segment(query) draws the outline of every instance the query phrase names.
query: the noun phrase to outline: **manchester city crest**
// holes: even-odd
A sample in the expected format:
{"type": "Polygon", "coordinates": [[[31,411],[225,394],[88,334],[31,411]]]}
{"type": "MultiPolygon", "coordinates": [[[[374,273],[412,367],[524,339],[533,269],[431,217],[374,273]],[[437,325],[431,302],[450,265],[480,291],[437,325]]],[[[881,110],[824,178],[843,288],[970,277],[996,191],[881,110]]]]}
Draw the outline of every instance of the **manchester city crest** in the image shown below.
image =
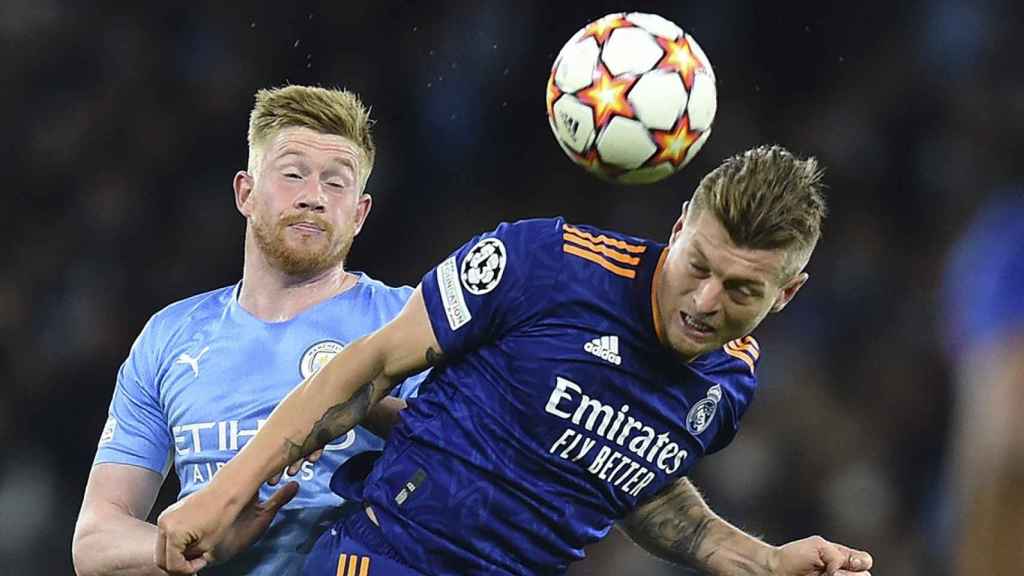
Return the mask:
{"type": "Polygon", "coordinates": [[[698,435],[705,431],[709,426],[716,412],[718,404],[722,395],[722,391],[720,385],[714,385],[708,390],[706,398],[701,400],[692,406],[687,415],[686,422],[687,430],[694,435],[698,435]]]}
{"type": "Polygon", "coordinates": [[[300,373],[302,378],[305,379],[314,374],[325,364],[339,352],[344,348],[344,345],[335,341],[327,340],[313,344],[305,351],[300,361],[300,373]]]}

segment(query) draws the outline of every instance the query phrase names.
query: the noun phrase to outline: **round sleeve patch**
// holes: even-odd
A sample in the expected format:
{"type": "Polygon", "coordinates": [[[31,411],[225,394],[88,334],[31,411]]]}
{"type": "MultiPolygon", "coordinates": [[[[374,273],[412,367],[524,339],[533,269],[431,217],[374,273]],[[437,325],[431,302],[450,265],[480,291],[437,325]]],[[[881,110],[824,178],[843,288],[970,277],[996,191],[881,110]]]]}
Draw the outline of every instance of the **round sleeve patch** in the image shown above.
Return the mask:
{"type": "Polygon", "coordinates": [[[507,255],[505,247],[501,240],[496,238],[486,238],[481,240],[471,248],[463,259],[460,276],[463,287],[472,294],[477,295],[485,294],[493,290],[499,284],[507,265],[507,255]]]}

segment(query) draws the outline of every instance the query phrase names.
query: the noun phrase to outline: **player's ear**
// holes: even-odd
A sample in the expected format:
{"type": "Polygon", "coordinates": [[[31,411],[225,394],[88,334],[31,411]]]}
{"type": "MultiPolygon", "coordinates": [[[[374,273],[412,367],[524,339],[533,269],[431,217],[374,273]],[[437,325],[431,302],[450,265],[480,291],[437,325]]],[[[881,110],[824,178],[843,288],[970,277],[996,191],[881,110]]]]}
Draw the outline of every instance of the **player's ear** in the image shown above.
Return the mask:
{"type": "Polygon", "coordinates": [[[240,213],[247,218],[251,215],[252,209],[250,202],[249,202],[254,185],[254,179],[247,171],[238,171],[233,180],[233,184],[236,206],[240,213]]]}
{"type": "Polygon", "coordinates": [[[372,207],[372,197],[370,194],[362,193],[358,197],[355,218],[354,235],[358,235],[370,212],[372,207]]]}
{"type": "Polygon", "coordinates": [[[801,272],[788,281],[781,289],[776,300],[772,305],[771,312],[775,313],[779,312],[791,301],[802,286],[806,283],[810,276],[805,272],[801,272]]]}
{"type": "Polygon", "coordinates": [[[684,226],[688,211],[689,205],[689,201],[683,202],[681,213],[679,217],[673,226],[669,242],[671,244],[682,230],[684,226]]]}

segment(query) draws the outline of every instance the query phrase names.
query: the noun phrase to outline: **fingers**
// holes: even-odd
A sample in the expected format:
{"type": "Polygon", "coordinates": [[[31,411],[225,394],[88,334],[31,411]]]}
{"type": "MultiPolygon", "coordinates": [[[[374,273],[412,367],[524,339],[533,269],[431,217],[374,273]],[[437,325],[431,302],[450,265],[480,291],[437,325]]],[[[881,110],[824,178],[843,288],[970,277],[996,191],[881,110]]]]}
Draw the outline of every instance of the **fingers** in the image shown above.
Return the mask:
{"type": "Polygon", "coordinates": [[[873,566],[873,558],[868,552],[853,549],[840,544],[834,544],[839,551],[847,557],[844,563],[843,568],[856,571],[865,571],[870,570],[873,566]]]}
{"type": "Polygon", "coordinates": [[[840,570],[844,567],[848,557],[842,553],[835,545],[826,541],[823,545],[819,547],[819,552],[821,560],[825,562],[825,574],[828,576],[841,576],[840,570]]]}
{"type": "Polygon", "coordinates": [[[155,552],[157,567],[162,569],[173,575],[193,575],[206,567],[209,562],[205,555],[190,559],[186,558],[185,545],[177,546],[173,538],[169,538],[163,528],[159,528],[155,552]]]}
{"type": "Polygon", "coordinates": [[[317,462],[323,453],[323,449],[319,449],[308,455],[303,459],[301,459],[291,464],[287,469],[287,476],[295,476],[299,471],[304,462],[308,462],[313,463],[317,462]]]}
{"type": "Polygon", "coordinates": [[[319,449],[303,458],[292,463],[284,470],[273,475],[267,481],[267,485],[276,486],[284,475],[291,477],[297,475],[305,462],[315,463],[319,460],[323,453],[323,449],[319,449]]]}
{"type": "Polygon", "coordinates": [[[261,508],[273,515],[282,507],[292,500],[298,492],[299,488],[298,482],[291,481],[285,484],[278,489],[262,504],[261,508]]]}

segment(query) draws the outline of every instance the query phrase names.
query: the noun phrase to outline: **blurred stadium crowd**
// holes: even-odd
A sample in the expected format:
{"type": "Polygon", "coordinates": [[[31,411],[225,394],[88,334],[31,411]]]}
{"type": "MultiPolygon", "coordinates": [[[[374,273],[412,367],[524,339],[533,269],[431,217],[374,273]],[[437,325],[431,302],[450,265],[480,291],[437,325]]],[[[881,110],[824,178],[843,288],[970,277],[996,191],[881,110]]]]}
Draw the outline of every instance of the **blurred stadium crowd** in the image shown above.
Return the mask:
{"type": "MultiPolygon", "coordinates": [[[[778,142],[827,166],[831,211],[822,244],[810,265],[811,282],[786,312],[760,329],[762,387],[735,443],[700,466],[695,480],[720,514],[776,543],[818,532],[874,553],[878,574],[945,574],[946,547],[956,520],[945,498],[952,381],[938,292],[947,253],[966,219],[989,193],[1023,178],[1017,157],[1024,146],[1024,70],[1018,62],[1024,7],[1013,2],[940,0],[891,3],[632,2],[419,2],[390,0],[313,3],[101,4],[38,0],[0,2],[0,97],[8,194],[0,218],[0,446],[0,563],[9,574],[70,574],[71,531],[118,367],[148,316],[176,299],[236,282],[241,274],[243,220],[232,203],[231,176],[245,165],[247,116],[255,89],[292,82],[348,87],[373,106],[379,152],[369,189],[376,204],[349,264],[392,284],[411,284],[463,240],[504,220],[554,214],[643,236],[663,238],[700,177],[725,157],[757,144],[778,142]],[[694,34],[718,73],[719,109],[714,134],[693,165],[653,188],[626,188],[599,182],[568,162],[550,134],[544,114],[544,87],[553,58],[565,40],[590,19],[625,8],[663,14],[694,34]]],[[[679,574],[614,536],[571,574],[679,574]]]]}

